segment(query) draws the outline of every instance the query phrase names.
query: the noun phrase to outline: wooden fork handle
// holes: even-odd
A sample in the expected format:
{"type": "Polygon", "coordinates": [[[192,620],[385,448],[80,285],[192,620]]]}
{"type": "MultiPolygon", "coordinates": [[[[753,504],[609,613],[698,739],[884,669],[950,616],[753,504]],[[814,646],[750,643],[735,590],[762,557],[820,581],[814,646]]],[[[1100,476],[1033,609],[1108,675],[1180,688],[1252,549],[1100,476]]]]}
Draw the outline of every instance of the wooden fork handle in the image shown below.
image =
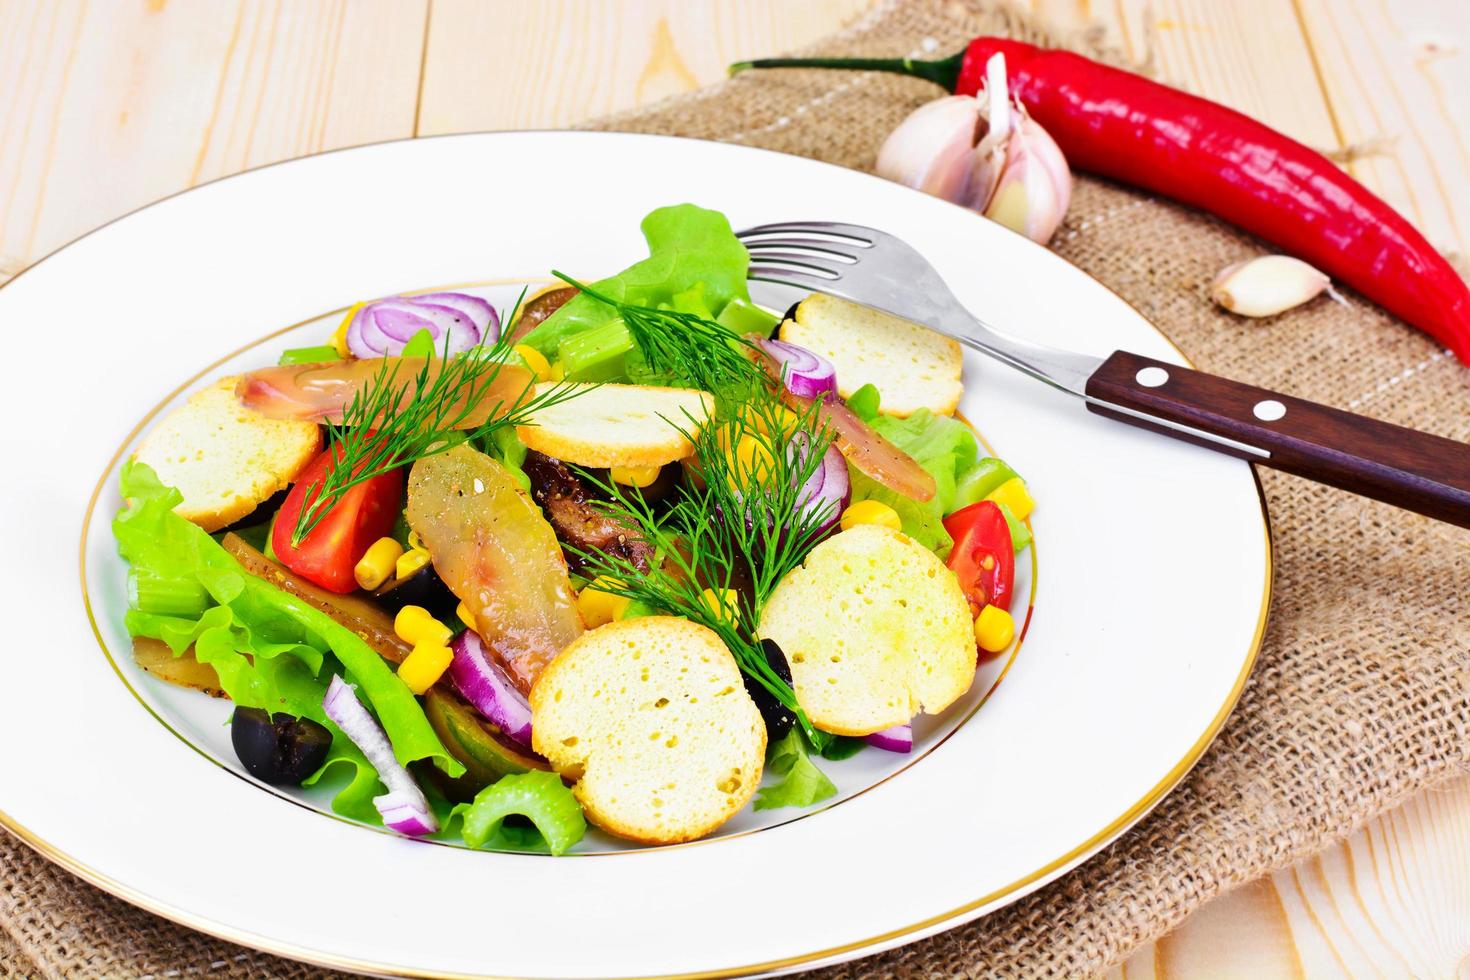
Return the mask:
{"type": "Polygon", "coordinates": [[[1470,527],[1470,445],[1121,351],[1112,354],[1086,383],[1087,396],[1164,421],[1182,425],[1266,452],[1267,457],[1192,436],[1158,423],[1089,402],[1091,411],[1203,445],[1463,527],[1470,527]]]}

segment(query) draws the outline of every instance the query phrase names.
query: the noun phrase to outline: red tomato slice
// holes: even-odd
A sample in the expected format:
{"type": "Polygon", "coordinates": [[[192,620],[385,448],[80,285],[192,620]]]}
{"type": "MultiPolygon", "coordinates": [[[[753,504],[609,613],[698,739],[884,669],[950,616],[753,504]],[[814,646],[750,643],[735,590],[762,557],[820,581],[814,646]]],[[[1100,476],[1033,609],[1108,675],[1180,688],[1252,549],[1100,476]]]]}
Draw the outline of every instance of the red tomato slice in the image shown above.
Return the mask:
{"type": "Polygon", "coordinates": [[[401,509],[404,481],[402,470],[394,470],[353,486],[342,495],[299,545],[292,545],[291,538],[299,517],[308,500],[313,500],[330,464],[340,456],[340,446],[333,446],[314,459],[290,490],[276,517],[271,542],[277,559],[298,575],[322,587],[343,595],[358,588],[354,573],[355,566],[372,543],[391,532],[401,509]]]}
{"type": "Polygon", "coordinates": [[[967,506],[945,518],[943,524],[955,542],[946,564],[956,575],[975,616],[987,604],[1009,610],[1014,583],[1014,549],[1009,527],[999,507],[994,502],[986,500],[967,506]]]}

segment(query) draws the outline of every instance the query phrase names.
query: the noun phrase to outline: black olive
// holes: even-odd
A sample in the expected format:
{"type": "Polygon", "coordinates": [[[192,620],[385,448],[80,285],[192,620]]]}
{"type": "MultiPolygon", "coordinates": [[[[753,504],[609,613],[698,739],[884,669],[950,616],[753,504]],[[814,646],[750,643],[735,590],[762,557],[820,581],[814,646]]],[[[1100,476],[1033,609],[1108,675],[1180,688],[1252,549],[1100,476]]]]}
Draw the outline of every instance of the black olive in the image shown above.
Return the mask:
{"type": "MultiPolygon", "coordinates": [[[[795,715],[772,695],[761,683],[746,675],[744,679],[747,690],[762,716],[768,729],[768,740],[773,743],[788,734],[795,723],[795,715]]],[[[772,639],[762,639],[761,646],[769,665],[789,686],[792,682],[792,677],[784,655],[779,646],[772,639]]]]}
{"type": "Polygon", "coordinates": [[[333,738],[326,728],[312,720],[281,713],[272,716],[258,708],[236,707],[232,725],[232,741],[238,758],[251,775],[265,782],[276,785],[297,785],[318,770],[324,762],[333,738]]]}
{"type": "Polygon", "coordinates": [[[424,608],[437,618],[442,618],[454,611],[459,601],[435,571],[431,562],[403,579],[392,579],[372,594],[379,606],[394,614],[405,605],[416,605],[424,608]]]}

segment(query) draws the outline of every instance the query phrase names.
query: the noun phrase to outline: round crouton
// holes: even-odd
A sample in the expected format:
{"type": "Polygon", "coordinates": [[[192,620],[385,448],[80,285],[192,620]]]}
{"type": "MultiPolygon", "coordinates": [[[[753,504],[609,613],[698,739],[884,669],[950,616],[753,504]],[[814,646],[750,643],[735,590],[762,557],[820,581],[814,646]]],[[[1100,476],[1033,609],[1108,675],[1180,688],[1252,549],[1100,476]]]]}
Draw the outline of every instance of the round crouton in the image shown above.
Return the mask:
{"type": "Polygon", "coordinates": [[[880,411],[905,418],[922,407],[942,416],[955,413],[962,393],[962,350],[957,342],[916,323],[860,305],[818,293],[799,303],[794,318],[781,323],[780,338],[815,352],[834,363],[838,392],[844,399],[871,382],[880,392],[880,411]]]}
{"type": "Polygon", "coordinates": [[[899,532],[875,525],[860,525],[835,535],[814,548],[802,565],[778,584],[764,610],[759,633],[781,647],[790,667],[797,699],[816,728],[842,735],[861,736],[909,722],[918,712],[939,713],[967,691],[976,672],[977,650],[969,608],[955,575],[930,551],[899,532]]]}
{"type": "MultiPolygon", "coordinates": [[[[532,424],[517,426],[517,434],[526,446],[542,454],[577,465],[594,468],[663,466],[691,455],[693,448],[685,433],[693,435],[714,409],[714,396],[700,390],[649,386],[606,384],[593,389],[534,413],[532,424]]],[[[538,394],[553,386],[539,385],[538,394]]]]}
{"type": "Polygon", "coordinates": [[[646,617],[607,624],[576,639],[546,668],[531,691],[534,748],[562,775],[575,781],[573,790],[591,821],[616,836],[646,843],[674,843],[704,837],[748,803],[761,780],[767,735],[760,713],[746,691],[737,663],[715,633],[698,624],[672,617],[646,617]]]}
{"type": "Polygon", "coordinates": [[[201,390],[163,417],[144,437],[132,458],[152,466],[163,483],[179,489],[184,499],[175,512],[210,532],[242,519],[277,492],[289,486],[320,451],[322,443],[320,428],[315,422],[271,419],[241,404],[234,393],[238,378],[228,376],[201,390]]]}

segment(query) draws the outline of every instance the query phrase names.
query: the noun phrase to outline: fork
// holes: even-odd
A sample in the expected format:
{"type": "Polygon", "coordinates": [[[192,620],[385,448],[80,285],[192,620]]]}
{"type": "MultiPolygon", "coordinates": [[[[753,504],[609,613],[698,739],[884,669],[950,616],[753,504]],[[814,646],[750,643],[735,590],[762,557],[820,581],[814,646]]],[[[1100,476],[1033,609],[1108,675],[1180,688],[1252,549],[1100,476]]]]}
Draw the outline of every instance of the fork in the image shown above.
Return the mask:
{"type": "Polygon", "coordinates": [[[924,325],[1051,386],[1082,399],[1089,411],[1462,526],[1470,528],[1470,445],[1124,351],[1101,358],[1024,341],[999,332],[973,315],[958,301],[933,266],[914,248],[891,234],[860,225],[813,221],[763,224],[737,233],[751,255],[748,279],[843,298],[924,325]]]}

